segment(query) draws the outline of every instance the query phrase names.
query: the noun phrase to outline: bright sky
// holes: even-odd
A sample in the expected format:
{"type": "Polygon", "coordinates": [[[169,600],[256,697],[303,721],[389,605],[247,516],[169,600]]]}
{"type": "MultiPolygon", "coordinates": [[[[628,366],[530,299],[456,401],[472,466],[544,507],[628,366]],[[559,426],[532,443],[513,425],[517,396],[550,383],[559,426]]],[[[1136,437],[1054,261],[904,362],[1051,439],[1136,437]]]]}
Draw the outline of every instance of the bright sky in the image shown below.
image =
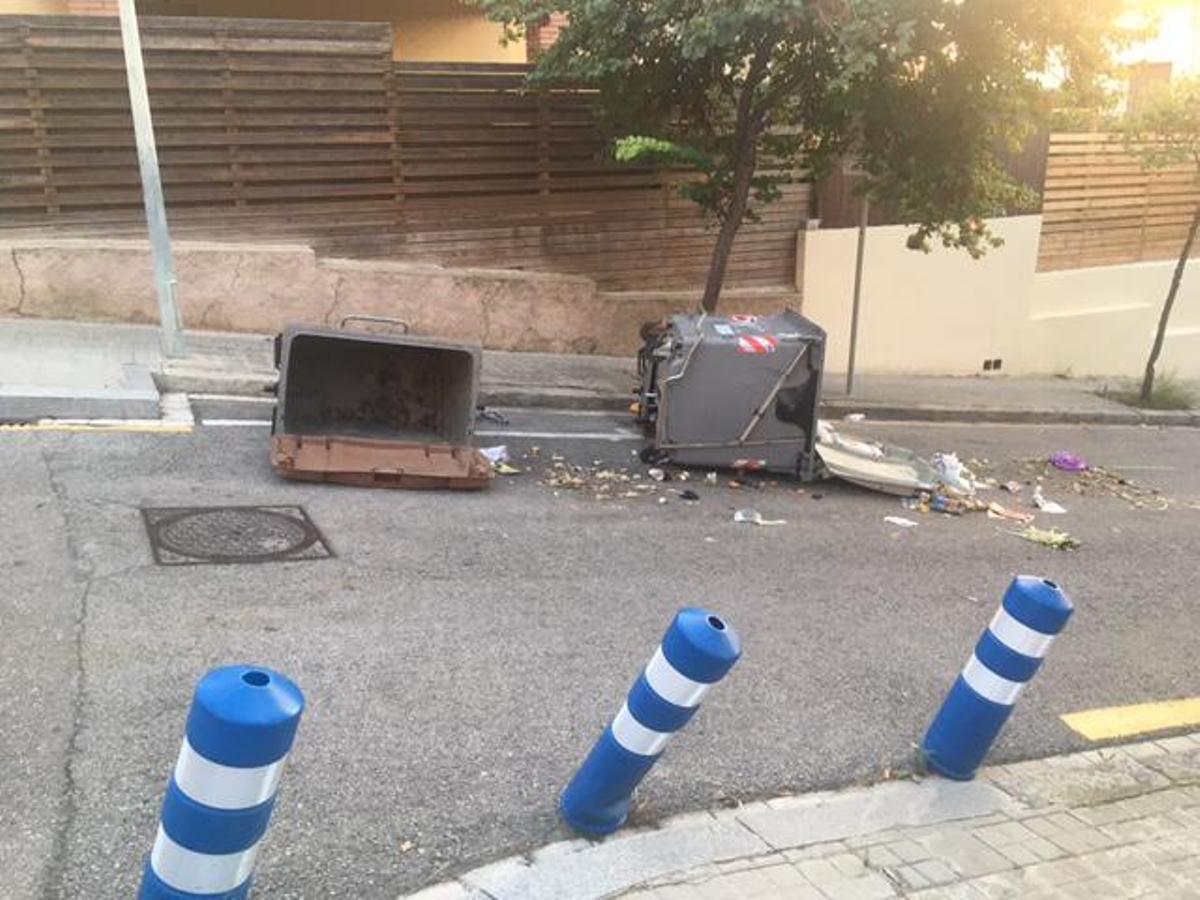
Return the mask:
{"type": "Polygon", "coordinates": [[[1156,37],[1122,54],[1122,61],[1127,63],[1146,62],[1172,62],[1173,68],[1172,75],[1189,74],[1200,74],[1200,0],[1153,0],[1150,4],[1156,11],[1159,18],[1160,26],[1156,37]]]}

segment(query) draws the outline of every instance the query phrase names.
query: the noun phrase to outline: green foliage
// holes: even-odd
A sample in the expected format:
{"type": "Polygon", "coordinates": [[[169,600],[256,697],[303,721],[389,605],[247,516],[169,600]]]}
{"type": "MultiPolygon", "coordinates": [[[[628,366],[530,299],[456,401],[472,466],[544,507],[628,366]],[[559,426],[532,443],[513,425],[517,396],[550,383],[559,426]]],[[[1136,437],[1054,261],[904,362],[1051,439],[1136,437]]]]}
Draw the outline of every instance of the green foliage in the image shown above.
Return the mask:
{"type": "Polygon", "coordinates": [[[1139,158],[1146,168],[1161,168],[1192,163],[1197,167],[1197,178],[1200,179],[1200,77],[1175,79],[1148,99],[1143,110],[1139,114],[1130,116],[1118,126],[1117,132],[1131,154],[1139,158]]]}
{"type": "Polygon", "coordinates": [[[616,140],[615,145],[615,158],[622,162],[639,163],[664,166],[679,166],[692,167],[705,172],[711,171],[714,165],[712,159],[698,150],[672,141],[646,136],[629,136],[616,140]]]}
{"type": "Polygon", "coordinates": [[[618,158],[688,163],[701,174],[683,190],[718,219],[736,225],[744,215],[747,192],[752,206],[770,201],[788,179],[820,177],[843,156],[857,158],[866,174],[866,190],[916,226],[910,245],[925,249],[934,241],[979,255],[996,244],[983,219],[1028,207],[1030,193],[1007,174],[1003,158],[1048,119],[1052,105],[1088,103],[1097,95],[1120,36],[1115,24],[1126,0],[545,0],[479,0],[488,13],[516,36],[551,12],[566,12],[570,23],[555,44],[541,55],[531,79],[536,83],[571,83],[596,90],[601,121],[612,137],[639,135],[618,145],[618,158]]]}
{"type": "Polygon", "coordinates": [[[1121,389],[1103,394],[1128,406],[1158,410],[1190,410],[1200,406],[1200,392],[1196,385],[1180,380],[1172,374],[1168,373],[1156,379],[1148,402],[1142,402],[1139,384],[1131,382],[1121,389]]]}

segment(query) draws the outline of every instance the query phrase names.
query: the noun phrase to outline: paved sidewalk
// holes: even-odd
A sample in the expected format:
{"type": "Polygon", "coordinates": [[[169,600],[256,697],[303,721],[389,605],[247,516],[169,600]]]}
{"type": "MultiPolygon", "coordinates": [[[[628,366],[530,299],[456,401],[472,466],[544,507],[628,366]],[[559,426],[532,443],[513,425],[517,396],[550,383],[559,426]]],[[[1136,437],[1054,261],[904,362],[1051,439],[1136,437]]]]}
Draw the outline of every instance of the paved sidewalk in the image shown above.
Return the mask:
{"type": "MultiPolygon", "coordinates": [[[[164,363],[159,351],[157,330],[154,326],[27,319],[0,321],[0,344],[11,367],[27,374],[28,383],[61,387],[64,371],[73,370],[72,385],[92,371],[100,382],[120,363],[136,363],[151,369],[162,391],[268,396],[275,382],[271,335],[188,332],[189,357],[164,363]]],[[[822,414],[833,419],[857,411],[876,419],[966,421],[1200,425],[1200,412],[1140,412],[1100,396],[1105,380],[1025,377],[858,376],[853,398],[844,396],[844,374],[825,373],[822,414]]],[[[494,406],[600,409],[626,409],[637,381],[634,358],[485,351],[481,380],[481,402],[494,406]]]]}
{"type": "Polygon", "coordinates": [[[599,842],[579,840],[552,845],[525,857],[501,861],[413,895],[410,900],[583,900],[610,897],[639,900],[876,900],[899,897],[941,900],[1072,898],[1200,898],[1200,733],[985,769],[974,783],[960,784],[936,778],[759,802],[735,810],[681,816],[654,830],[633,831],[599,842]]]}

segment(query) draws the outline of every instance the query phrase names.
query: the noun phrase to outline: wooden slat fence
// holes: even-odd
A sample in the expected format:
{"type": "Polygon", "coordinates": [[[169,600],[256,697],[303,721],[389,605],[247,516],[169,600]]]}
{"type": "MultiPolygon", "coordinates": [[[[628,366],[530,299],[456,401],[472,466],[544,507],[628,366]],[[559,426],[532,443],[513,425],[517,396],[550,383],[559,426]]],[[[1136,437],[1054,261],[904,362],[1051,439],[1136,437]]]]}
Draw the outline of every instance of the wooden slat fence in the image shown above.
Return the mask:
{"type": "Polygon", "coordinates": [[[1102,133],[1056,133],[1051,135],[1043,207],[1043,222],[1038,263],[1039,270],[1077,268],[1176,258],[1181,249],[1187,227],[1200,201],[1200,187],[1195,166],[1187,165],[1147,171],[1130,155],[1119,138],[1102,133]]]}
{"type": "MultiPolygon", "coordinates": [[[[171,227],[175,235],[260,240],[311,240],[323,253],[584,274],[610,289],[685,288],[702,283],[715,234],[672,186],[687,174],[624,166],[610,161],[584,92],[526,90],[524,66],[502,64],[392,63],[390,25],[148,16],[142,20],[146,65],[171,227]]],[[[141,234],[141,197],[116,19],[83,17],[0,16],[0,226],[36,233],[141,234]]],[[[730,264],[730,284],[783,285],[793,282],[796,232],[808,214],[808,187],[797,183],[740,235],[730,264]]]]}
{"type": "MultiPolygon", "coordinates": [[[[142,20],[144,53],[164,185],[173,229],[180,234],[271,236],[286,237],[394,221],[398,202],[391,156],[393,129],[388,93],[391,62],[390,25],[154,17],[142,20]]],[[[137,233],[143,229],[141,194],[117,20],[106,17],[0,17],[0,220],[5,226],[108,234],[137,233]]]]}
{"type": "MultiPolygon", "coordinates": [[[[636,289],[702,283],[715,232],[706,228],[694,205],[678,196],[674,183],[688,175],[616,164],[606,158],[606,142],[595,126],[587,93],[566,91],[534,92],[525,89],[525,66],[400,63],[396,65],[396,102],[399,116],[398,151],[403,171],[405,225],[401,234],[335,242],[359,256],[375,254],[475,265],[493,265],[589,275],[606,287],[636,289]]],[[[807,216],[808,186],[788,185],[785,199],[765,209],[760,223],[745,226],[730,263],[730,282],[745,284],[787,284],[793,281],[796,231],[807,216]]]]}

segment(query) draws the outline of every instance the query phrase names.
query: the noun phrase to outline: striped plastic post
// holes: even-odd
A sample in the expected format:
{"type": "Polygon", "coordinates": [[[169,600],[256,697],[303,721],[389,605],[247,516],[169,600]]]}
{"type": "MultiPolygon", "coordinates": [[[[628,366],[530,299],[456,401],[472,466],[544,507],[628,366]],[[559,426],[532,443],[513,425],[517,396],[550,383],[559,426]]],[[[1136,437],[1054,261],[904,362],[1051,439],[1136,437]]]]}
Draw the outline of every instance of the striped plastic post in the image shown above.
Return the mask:
{"type": "Polygon", "coordinates": [[[560,809],[569,826],[585,834],[602,835],[615,831],[627,820],[634,790],[660,756],[670,736],[688,722],[711,687],[723,677],[741,656],[741,643],[735,631],[724,620],[707,610],[686,607],[677,614],[654,655],[634,684],[623,707],[596,744],[561,796],[560,809]]]}
{"type": "Polygon", "coordinates": [[[265,832],[275,803],[276,788],[305,704],[301,690],[285,676],[261,667],[231,666],[209,671],[197,685],[187,723],[184,741],[166,792],[160,824],[138,896],[140,900],[242,900],[248,896],[259,841],[265,832]]]}
{"type": "Polygon", "coordinates": [[[1055,636],[1064,628],[1074,609],[1072,602],[1053,581],[1027,576],[1015,577],[1005,594],[1000,607],[953,686],[924,739],[922,751],[929,769],[954,780],[971,780],[1009,716],[1023,687],[1034,676],[1055,636]]]}

